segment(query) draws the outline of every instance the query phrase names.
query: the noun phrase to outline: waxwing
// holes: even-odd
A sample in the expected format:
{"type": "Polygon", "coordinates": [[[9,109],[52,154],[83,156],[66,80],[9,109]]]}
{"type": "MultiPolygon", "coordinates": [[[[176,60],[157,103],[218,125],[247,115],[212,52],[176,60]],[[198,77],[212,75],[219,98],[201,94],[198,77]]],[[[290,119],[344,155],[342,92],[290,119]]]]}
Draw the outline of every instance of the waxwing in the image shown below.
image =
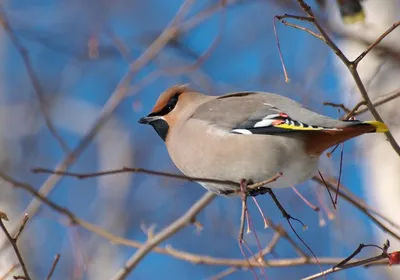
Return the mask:
{"type": "MultiPolygon", "coordinates": [[[[150,124],[164,141],[173,162],[186,176],[239,182],[244,179],[254,183],[266,180],[281,172],[282,176],[277,180],[269,184],[269,188],[290,187],[309,179],[316,171],[320,155],[327,149],[342,142],[365,133],[387,131],[386,125],[376,121],[361,122],[356,120],[344,121],[333,119],[308,110],[294,100],[275,94],[255,91],[231,93],[220,96],[209,96],[191,89],[186,85],[177,85],[168,89],[161,94],[150,114],[140,119],[139,123],[150,124]]],[[[200,182],[205,188],[216,193],[226,195],[238,192],[238,187],[231,184],[207,183],[200,182]]]]}

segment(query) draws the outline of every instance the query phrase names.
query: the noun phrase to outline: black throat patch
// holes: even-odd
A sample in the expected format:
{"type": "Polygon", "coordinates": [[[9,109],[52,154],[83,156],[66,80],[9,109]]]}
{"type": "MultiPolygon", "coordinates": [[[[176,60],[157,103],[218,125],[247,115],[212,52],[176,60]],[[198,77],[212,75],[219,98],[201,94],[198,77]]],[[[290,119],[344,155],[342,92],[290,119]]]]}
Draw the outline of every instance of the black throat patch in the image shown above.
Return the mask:
{"type": "Polygon", "coordinates": [[[154,129],[161,138],[165,141],[169,130],[169,126],[167,122],[165,120],[161,119],[157,119],[149,123],[154,129]]]}

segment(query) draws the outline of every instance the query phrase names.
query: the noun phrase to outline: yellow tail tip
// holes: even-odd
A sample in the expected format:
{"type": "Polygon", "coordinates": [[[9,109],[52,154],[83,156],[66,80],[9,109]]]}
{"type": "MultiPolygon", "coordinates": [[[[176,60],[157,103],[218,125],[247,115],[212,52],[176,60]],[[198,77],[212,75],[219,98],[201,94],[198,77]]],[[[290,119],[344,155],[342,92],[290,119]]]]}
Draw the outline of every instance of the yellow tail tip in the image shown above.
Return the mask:
{"type": "Polygon", "coordinates": [[[342,17],[344,23],[347,24],[354,24],[360,22],[364,23],[365,21],[365,13],[362,11],[359,12],[351,15],[346,15],[342,17]]]}
{"type": "Polygon", "coordinates": [[[384,123],[377,121],[366,121],[362,123],[369,124],[375,127],[375,132],[380,133],[388,132],[389,131],[388,127],[384,123]]]}

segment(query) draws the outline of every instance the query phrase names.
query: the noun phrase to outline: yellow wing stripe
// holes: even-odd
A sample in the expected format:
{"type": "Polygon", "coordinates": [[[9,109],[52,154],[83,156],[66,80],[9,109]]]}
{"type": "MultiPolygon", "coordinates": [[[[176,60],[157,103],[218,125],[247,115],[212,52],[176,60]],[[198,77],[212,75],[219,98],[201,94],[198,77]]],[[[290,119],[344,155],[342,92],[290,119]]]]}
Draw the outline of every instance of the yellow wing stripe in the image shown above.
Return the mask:
{"type": "MultiPolygon", "coordinates": [[[[273,126],[276,127],[284,129],[300,131],[312,131],[331,130],[342,130],[339,128],[328,128],[320,127],[302,126],[284,123],[280,124],[277,124],[273,126]]],[[[384,123],[377,121],[366,121],[361,123],[372,125],[372,126],[375,127],[377,133],[383,133],[388,131],[388,127],[384,123]]]]}
{"type": "Polygon", "coordinates": [[[282,124],[272,125],[275,127],[292,130],[305,131],[317,131],[326,130],[326,128],[320,127],[313,127],[309,126],[305,127],[303,126],[293,125],[284,123],[282,124]]]}

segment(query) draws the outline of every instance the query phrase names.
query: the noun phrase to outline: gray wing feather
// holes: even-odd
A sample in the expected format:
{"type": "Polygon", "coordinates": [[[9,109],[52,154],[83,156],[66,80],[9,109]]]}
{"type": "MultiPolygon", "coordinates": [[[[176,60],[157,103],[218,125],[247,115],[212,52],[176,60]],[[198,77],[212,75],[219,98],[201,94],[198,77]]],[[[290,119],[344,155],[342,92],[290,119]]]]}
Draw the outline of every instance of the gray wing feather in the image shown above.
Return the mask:
{"type": "Polygon", "coordinates": [[[338,128],[347,126],[350,124],[343,121],[336,120],[316,113],[305,108],[300,104],[293,100],[276,94],[261,92],[241,92],[223,96],[202,104],[195,112],[191,118],[202,120],[211,124],[215,124],[229,130],[237,128],[244,128],[249,127],[256,122],[261,120],[266,116],[276,114],[280,112],[287,114],[292,119],[305,124],[330,128],[338,128]]]}

